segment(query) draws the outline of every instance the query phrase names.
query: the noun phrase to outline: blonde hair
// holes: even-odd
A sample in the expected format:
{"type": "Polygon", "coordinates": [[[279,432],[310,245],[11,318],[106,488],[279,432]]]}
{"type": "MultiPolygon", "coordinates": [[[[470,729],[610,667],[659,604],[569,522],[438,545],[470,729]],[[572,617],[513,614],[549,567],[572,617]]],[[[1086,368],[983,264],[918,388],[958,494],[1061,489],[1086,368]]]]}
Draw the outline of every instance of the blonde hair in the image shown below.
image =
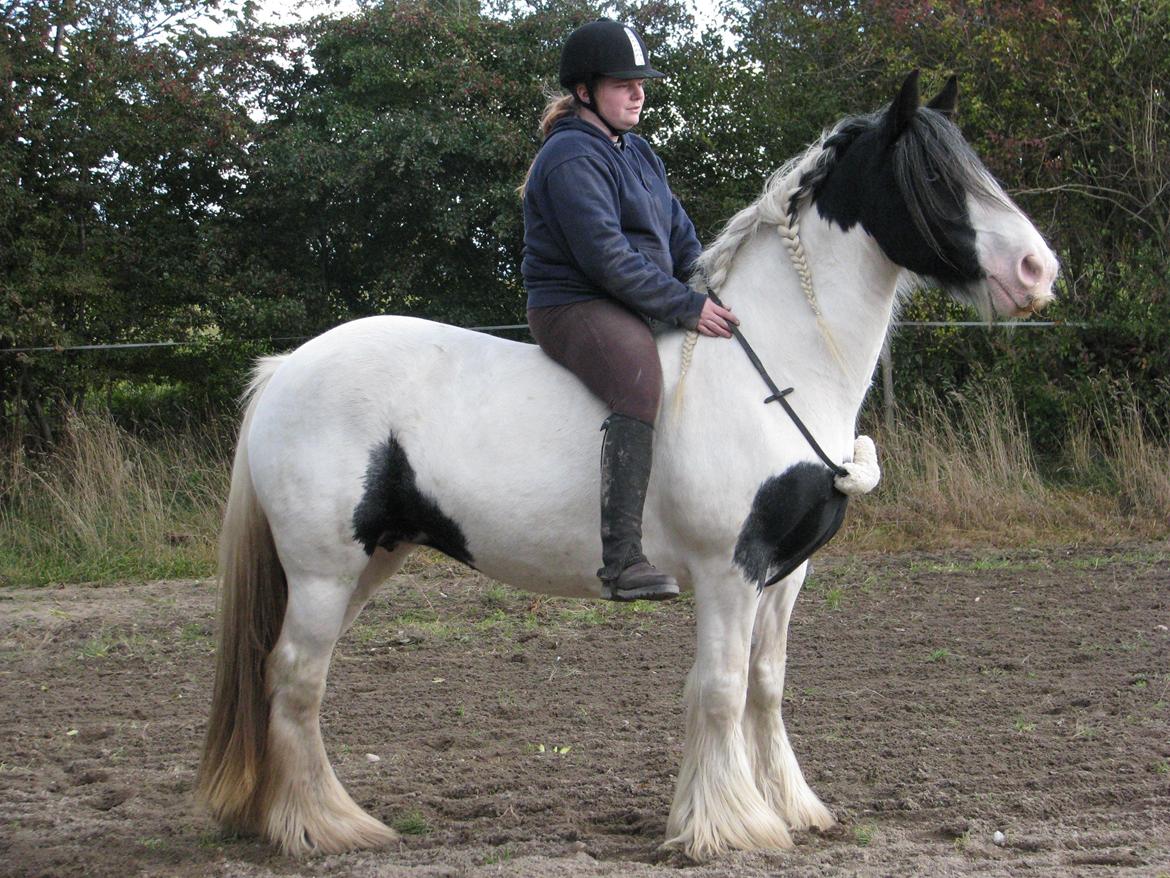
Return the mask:
{"type": "MultiPolygon", "coordinates": [[[[561,92],[546,92],[547,102],[541,117],[540,126],[542,138],[547,138],[556,124],[563,118],[576,114],[576,101],[574,95],[561,92]]],[[[535,159],[534,159],[521,183],[516,190],[520,198],[524,197],[535,159]]]]}

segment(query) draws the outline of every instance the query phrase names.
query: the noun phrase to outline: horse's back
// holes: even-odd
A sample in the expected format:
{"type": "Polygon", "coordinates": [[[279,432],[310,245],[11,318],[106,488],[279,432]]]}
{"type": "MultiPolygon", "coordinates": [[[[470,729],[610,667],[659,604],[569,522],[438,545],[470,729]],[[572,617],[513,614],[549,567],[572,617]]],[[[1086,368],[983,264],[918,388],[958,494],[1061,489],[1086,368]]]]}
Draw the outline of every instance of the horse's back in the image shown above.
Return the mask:
{"type": "MultiPolygon", "coordinates": [[[[399,492],[406,477],[415,498],[426,498],[465,542],[468,561],[491,575],[522,585],[540,586],[541,566],[524,563],[527,556],[546,556],[549,534],[580,533],[585,546],[560,550],[567,563],[579,553],[582,576],[591,572],[596,528],[596,460],[605,408],[571,375],[535,347],[437,323],[405,317],[373,317],[344,324],[306,343],[281,361],[262,388],[248,436],[254,484],[276,532],[288,541],[320,545],[336,537],[339,519],[349,540],[356,511],[391,489],[377,483],[390,478],[399,492]]],[[[565,590],[560,585],[548,584],[546,590],[565,590]]]]}

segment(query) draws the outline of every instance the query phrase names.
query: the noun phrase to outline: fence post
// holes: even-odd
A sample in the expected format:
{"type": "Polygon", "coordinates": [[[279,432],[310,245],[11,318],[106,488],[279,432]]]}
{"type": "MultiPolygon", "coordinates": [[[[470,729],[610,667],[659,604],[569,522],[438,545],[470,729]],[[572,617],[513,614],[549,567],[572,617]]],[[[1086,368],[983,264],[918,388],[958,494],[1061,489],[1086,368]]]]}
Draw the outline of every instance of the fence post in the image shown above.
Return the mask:
{"type": "Polygon", "coordinates": [[[887,430],[892,431],[894,426],[894,417],[895,403],[893,381],[893,372],[890,340],[891,336],[887,334],[883,342],[880,357],[880,361],[882,377],[883,399],[883,409],[884,423],[887,430]]]}

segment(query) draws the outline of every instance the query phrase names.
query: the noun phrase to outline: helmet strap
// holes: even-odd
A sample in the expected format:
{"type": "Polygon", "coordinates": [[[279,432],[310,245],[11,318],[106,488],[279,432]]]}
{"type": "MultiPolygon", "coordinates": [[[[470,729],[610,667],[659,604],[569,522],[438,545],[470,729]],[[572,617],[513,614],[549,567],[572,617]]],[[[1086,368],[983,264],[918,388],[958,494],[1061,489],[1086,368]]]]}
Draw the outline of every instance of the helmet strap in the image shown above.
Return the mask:
{"type": "Polygon", "coordinates": [[[612,136],[619,137],[629,131],[629,128],[616,128],[601,112],[594,90],[596,79],[592,77],[584,82],[590,101],[589,103],[582,102],[575,89],[573,93],[577,103],[591,112],[603,123],[612,136]]]}

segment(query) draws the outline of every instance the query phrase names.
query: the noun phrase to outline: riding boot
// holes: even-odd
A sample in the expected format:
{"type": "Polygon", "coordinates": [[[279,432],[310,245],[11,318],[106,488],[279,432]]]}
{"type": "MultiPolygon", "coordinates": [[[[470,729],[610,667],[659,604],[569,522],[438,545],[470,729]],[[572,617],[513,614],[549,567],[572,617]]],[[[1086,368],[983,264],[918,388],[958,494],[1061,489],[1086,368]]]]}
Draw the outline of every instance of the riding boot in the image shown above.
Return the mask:
{"type": "Polygon", "coordinates": [[[655,569],[642,554],[642,518],[652,461],[653,428],[644,422],[614,413],[605,422],[601,461],[601,529],[603,566],[596,575],[602,580],[602,597],[618,601],[672,599],[680,593],[674,578],[655,569]]]}

